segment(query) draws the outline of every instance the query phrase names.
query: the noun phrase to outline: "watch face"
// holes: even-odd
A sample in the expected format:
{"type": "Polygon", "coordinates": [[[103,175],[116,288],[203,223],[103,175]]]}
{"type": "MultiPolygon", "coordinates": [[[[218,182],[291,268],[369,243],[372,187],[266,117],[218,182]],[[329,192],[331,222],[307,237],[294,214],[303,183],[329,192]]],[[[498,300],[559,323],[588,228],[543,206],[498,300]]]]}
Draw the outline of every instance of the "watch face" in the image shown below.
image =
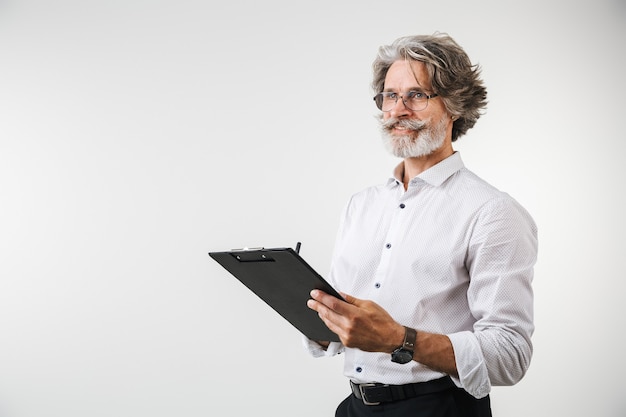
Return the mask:
{"type": "Polygon", "coordinates": [[[398,349],[392,353],[391,358],[392,362],[398,363],[401,364],[405,364],[411,361],[412,361],[413,356],[413,352],[403,349],[398,349]]]}

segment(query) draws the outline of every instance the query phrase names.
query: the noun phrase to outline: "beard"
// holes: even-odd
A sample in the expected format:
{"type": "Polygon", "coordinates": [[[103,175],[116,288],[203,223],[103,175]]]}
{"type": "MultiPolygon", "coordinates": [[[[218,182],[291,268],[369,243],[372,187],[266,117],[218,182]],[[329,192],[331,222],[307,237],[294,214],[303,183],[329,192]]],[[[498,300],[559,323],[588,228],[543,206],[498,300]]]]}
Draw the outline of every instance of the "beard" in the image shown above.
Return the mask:
{"type": "Polygon", "coordinates": [[[400,158],[420,157],[429,155],[443,146],[446,135],[446,120],[442,119],[437,125],[432,126],[426,121],[411,119],[401,119],[391,118],[383,121],[381,114],[380,121],[380,125],[383,141],[386,148],[393,155],[400,158]],[[409,129],[408,133],[401,135],[391,133],[394,127],[398,127],[409,129]]]}

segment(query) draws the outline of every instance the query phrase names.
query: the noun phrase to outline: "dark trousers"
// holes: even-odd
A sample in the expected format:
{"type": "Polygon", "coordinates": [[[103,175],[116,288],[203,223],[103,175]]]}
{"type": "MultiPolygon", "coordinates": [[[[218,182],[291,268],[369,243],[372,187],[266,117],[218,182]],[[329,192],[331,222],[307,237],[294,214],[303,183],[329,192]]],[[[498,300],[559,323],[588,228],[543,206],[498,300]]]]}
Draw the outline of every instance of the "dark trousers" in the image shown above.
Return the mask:
{"type": "Polygon", "coordinates": [[[339,405],[336,411],[336,417],[411,417],[492,417],[489,396],[479,399],[474,398],[464,390],[456,387],[443,391],[419,396],[403,400],[375,405],[366,405],[352,394],[339,405]]]}

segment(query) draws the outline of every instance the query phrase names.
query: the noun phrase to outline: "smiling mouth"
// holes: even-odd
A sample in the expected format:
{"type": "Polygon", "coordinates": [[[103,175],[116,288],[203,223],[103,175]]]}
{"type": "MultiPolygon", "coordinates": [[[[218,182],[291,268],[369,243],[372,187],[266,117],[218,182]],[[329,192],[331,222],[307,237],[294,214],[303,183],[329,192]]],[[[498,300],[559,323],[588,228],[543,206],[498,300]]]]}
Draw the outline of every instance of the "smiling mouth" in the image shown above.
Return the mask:
{"type": "Polygon", "coordinates": [[[426,127],[426,122],[419,120],[406,120],[390,119],[383,122],[382,127],[389,132],[395,132],[398,134],[405,134],[413,132],[418,132],[426,127]]]}
{"type": "Polygon", "coordinates": [[[412,133],[414,132],[416,133],[423,129],[423,126],[408,126],[405,124],[400,122],[389,126],[387,130],[390,132],[394,132],[402,134],[412,133]]]}

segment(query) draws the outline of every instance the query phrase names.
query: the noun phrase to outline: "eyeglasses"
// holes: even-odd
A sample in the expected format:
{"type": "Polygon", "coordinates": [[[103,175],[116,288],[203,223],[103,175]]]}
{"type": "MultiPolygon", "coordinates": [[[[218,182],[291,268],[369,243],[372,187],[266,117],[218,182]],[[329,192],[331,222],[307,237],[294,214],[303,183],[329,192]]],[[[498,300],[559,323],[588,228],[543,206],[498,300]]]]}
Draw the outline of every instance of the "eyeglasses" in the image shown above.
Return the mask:
{"type": "Polygon", "coordinates": [[[428,105],[429,98],[430,99],[438,96],[438,94],[427,95],[420,91],[410,91],[402,95],[395,92],[382,92],[374,96],[373,98],[379,110],[386,112],[391,111],[396,105],[398,99],[401,99],[404,105],[409,109],[413,111],[419,111],[425,109],[428,105]]]}

